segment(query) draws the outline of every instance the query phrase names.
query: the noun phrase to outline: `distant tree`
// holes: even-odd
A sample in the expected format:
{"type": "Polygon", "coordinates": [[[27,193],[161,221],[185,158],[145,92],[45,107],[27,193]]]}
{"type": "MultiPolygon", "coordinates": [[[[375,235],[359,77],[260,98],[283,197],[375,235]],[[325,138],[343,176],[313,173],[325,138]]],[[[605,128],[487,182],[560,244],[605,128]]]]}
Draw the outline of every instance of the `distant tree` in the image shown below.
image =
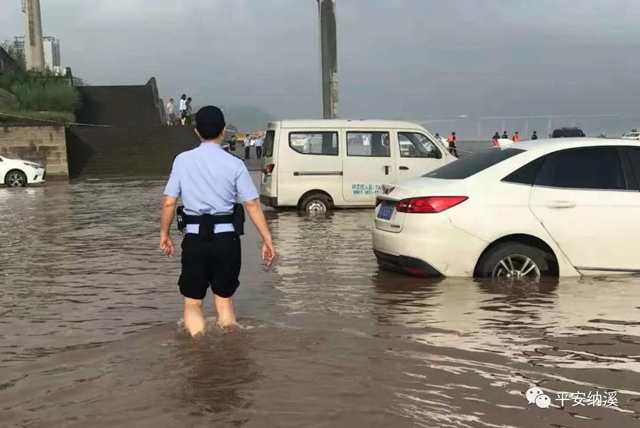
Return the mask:
{"type": "Polygon", "coordinates": [[[6,40],[1,46],[16,62],[22,69],[26,69],[26,62],[25,53],[23,49],[21,49],[19,44],[17,40],[12,41],[6,40]]]}

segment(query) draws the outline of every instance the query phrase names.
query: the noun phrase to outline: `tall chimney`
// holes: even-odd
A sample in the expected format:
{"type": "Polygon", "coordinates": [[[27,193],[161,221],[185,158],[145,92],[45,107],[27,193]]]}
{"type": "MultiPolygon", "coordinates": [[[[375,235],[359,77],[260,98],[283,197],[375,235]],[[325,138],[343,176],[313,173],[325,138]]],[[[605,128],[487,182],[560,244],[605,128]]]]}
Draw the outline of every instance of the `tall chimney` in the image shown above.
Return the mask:
{"type": "Polygon", "coordinates": [[[321,61],[322,73],[322,93],[323,115],[323,119],[334,119],[338,117],[338,80],[337,57],[337,36],[336,25],[335,4],[335,0],[318,0],[319,10],[320,38],[321,61]]]}
{"type": "Polygon", "coordinates": [[[27,70],[43,71],[45,67],[42,25],[41,17],[40,0],[26,0],[25,9],[26,22],[27,28],[25,40],[25,52],[26,66],[27,70]]]}

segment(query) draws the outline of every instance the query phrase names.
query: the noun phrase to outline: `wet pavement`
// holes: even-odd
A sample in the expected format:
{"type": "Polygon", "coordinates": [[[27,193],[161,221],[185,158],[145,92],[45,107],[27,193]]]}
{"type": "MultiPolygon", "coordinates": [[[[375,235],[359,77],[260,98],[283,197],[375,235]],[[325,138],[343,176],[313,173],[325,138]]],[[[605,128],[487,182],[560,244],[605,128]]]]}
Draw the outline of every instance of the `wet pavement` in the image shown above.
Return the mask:
{"type": "MultiPolygon", "coordinates": [[[[0,189],[0,426],[5,427],[445,427],[640,427],[640,277],[587,278],[530,284],[452,279],[435,282],[379,272],[370,245],[372,210],[342,211],[316,219],[290,212],[267,213],[279,256],[276,266],[268,272],[259,260],[260,242],[252,225],[243,238],[244,266],[236,303],[242,331],[226,332],[213,328],[199,340],[188,339],[180,325],[181,301],[176,285],[180,257],[166,258],[157,249],[159,209],[164,182],[50,183],[41,188],[0,189]],[[536,385],[551,399],[549,410],[528,403],[524,393],[536,385]],[[562,403],[563,393],[582,393],[562,403]]],[[[213,316],[211,301],[206,301],[208,315],[213,316]]]]}

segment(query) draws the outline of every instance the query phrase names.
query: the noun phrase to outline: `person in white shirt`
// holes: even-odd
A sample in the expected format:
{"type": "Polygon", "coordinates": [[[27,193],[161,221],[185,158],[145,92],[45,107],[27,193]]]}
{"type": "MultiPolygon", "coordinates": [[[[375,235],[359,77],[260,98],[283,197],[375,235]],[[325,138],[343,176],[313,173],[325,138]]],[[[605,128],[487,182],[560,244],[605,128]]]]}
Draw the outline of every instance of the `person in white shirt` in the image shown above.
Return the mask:
{"type": "Polygon", "coordinates": [[[250,135],[246,133],[246,137],[243,143],[245,151],[245,159],[250,159],[250,152],[251,144],[250,135]]]}
{"type": "Polygon", "coordinates": [[[371,156],[371,134],[364,134],[362,138],[363,143],[364,155],[365,156],[371,156]]]}
{"type": "Polygon", "coordinates": [[[174,100],[172,97],[167,104],[166,107],[166,114],[167,124],[171,126],[173,123],[175,118],[174,109],[174,100]]]}
{"type": "Polygon", "coordinates": [[[260,135],[255,141],[256,155],[258,159],[261,159],[262,155],[263,138],[260,135]]]}
{"type": "Polygon", "coordinates": [[[184,126],[186,124],[187,114],[187,103],[186,105],[187,97],[184,93],[181,97],[179,106],[179,110],[181,117],[181,124],[184,126]]]}

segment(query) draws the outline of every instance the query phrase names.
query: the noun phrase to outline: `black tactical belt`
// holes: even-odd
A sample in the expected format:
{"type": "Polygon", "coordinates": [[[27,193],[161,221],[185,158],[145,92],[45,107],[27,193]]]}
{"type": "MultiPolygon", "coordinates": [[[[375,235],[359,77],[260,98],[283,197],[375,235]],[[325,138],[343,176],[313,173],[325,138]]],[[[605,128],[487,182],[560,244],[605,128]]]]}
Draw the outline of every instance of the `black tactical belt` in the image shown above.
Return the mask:
{"type": "Polygon", "coordinates": [[[178,230],[182,233],[185,233],[186,227],[189,224],[197,224],[200,226],[199,231],[199,236],[208,236],[213,234],[215,225],[220,224],[233,224],[236,235],[244,235],[244,229],[245,215],[243,206],[240,204],[235,204],[233,214],[213,215],[207,214],[199,216],[191,216],[184,213],[184,206],[179,206],[176,213],[178,226],[178,230]]]}

